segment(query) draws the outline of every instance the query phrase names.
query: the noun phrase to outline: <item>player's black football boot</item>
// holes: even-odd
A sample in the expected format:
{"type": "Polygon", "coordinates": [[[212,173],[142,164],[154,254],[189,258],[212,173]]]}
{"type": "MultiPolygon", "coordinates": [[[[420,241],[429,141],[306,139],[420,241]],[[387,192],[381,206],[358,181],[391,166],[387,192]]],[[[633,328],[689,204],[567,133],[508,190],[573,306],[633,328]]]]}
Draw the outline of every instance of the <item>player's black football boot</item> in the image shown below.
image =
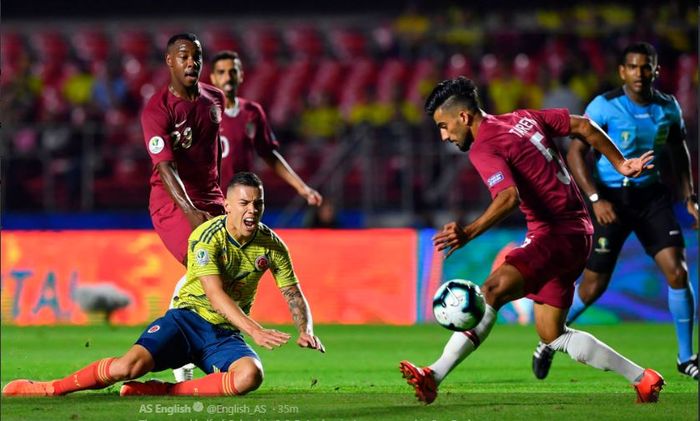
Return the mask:
{"type": "Polygon", "coordinates": [[[542,379],[546,378],[550,369],[555,352],[556,351],[546,344],[539,342],[533,355],[532,362],[532,369],[534,374],[537,379],[542,379]]]}

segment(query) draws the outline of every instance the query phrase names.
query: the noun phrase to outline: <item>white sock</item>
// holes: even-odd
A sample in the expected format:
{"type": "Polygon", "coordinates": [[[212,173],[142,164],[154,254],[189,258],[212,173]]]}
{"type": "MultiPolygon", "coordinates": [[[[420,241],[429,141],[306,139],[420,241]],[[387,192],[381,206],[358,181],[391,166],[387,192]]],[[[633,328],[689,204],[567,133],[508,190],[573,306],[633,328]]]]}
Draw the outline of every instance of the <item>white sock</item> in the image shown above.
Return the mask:
{"type": "Polygon", "coordinates": [[[428,367],[433,371],[435,380],[439,384],[449,373],[456,366],[470,354],[486,339],[495,323],[497,313],[490,305],[486,304],[484,316],[477,326],[469,331],[453,333],[444,348],[443,353],[438,360],[428,367]]]}
{"type": "MultiPolygon", "coordinates": [[[[189,363],[179,368],[173,370],[173,374],[177,382],[192,380],[193,376],[194,364],[189,363]]],[[[180,290],[186,281],[186,274],[180,278],[175,287],[170,301],[169,308],[170,309],[174,308],[174,299],[178,294],[180,290]]]]}
{"type": "Polygon", "coordinates": [[[174,299],[178,294],[180,290],[184,285],[186,281],[186,275],[185,273],[178,281],[175,287],[170,301],[169,308],[170,309],[174,308],[174,299]]]}
{"type": "Polygon", "coordinates": [[[548,345],[553,349],[567,353],[573,359],[593,367],[606,371],[613,371],[623,376],[631,383],[637,383],[643,374],[644,369],[626,358],[587,332],[567,328],[566,332],[548,345]]]}

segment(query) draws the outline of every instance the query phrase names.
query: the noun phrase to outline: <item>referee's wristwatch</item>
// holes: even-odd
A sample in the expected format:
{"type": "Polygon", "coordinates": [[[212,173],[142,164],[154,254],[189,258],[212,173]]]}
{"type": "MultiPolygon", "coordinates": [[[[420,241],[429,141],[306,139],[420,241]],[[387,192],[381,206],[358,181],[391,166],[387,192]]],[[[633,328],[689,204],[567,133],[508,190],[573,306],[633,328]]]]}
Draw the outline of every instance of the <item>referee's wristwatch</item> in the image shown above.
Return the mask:
{"type": "Polygon", "coordinates": [[[589,200],[592,204],[597,202],[601,199],[600,198],[598,194],[599,193],[594,193],[588,196],[589,200]]]}

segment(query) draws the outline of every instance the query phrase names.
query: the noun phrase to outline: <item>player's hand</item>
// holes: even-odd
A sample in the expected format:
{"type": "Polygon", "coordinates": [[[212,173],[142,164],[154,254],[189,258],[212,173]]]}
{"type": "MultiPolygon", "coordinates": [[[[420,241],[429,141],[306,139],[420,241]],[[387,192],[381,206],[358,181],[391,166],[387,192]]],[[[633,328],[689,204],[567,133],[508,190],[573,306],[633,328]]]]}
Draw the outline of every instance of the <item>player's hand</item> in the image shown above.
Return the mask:
{"type": "Polygon", "coordinates": [[[654,165],[648,163],[654,159],[653,151],[648,151],[637,158],[627,159],[617,168],[619,172],[627,177],[634,178],[639,176],[642,172],[646,170],[653,169],[654,165]]]}
{"type": "Polygon", "coordinates": [[[323,199],[322,195],[314,189],[307,186],[304,191],[299,194],[306,199],[308,205],[315,206],[321,206],[323,199]]]}
{"type": "Polygon", "coordinates": [[[607,225],[613,223],[617,221],[617,216],[612,203],[604,199],[600,199],[595,203],[592,204],[593,211],[595,215],[596,219],[600,225],[607,225]]]}
{"type": "Polygon", "coordinates": [[[445,258],[449,257],[454,251],[464,246],[469,240],[469,239],[464,229],[456,222],[452,222],[445,225],[442,230],[432,238],[434,246],[439,252],[448,249],[445,258]]]}
{"type": "Polygon", "coordinates": [[[205,211],[200,210],[196,209],[185,214],[193,230],[200,225],[213,217],[212,215],[205,211]]]}
{"type": "Polygon", "coordinates": [[[292,336],[288,334],[274,329],[268,329],[262,328],[262,329],[254,331],[250,334],[256,344],[267,349],[271,350],[287,343],[292,336]]]}
{"type": "Polygon", "coordinates": [[[698,205],[697,201],[691,199],[686,201],[686,205],[688,213],[694,218],[694,221],[692,227],[694,229],[698,229],[699,221],[699,214],[698,205]]]}
{"type": "Polygon", "coordinates": [[[296,341],[299,346],[305,348],[309,348],[318,350],[322,353],[325,353],[325,348],[321,341],[318,337],[311,334],[306,333],[302,333],[296,341]]]}

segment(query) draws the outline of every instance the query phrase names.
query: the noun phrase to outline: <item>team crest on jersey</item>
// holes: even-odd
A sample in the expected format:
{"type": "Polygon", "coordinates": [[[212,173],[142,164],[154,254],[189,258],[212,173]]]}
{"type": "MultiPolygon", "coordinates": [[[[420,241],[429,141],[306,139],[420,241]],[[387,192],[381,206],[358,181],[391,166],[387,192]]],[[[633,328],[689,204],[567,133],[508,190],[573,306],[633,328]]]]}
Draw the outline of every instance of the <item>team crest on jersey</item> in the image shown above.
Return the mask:
{"type": "Polygon", "coordinates": [[[488,178],[487,183],[490,189],[490,187],[492,187],[500,182],[504,180],[504,176],[502,172],[499,171],[488,178]]]}
{"type": "Polygon", "coordinates": [[[165,143],[162,137],[158,136],[154,136],[149,140],[148,147],[149,151],[153,154],[157,154],[161,152],[164,148],[165,147],[165,143]]]}
{"type": "Polygon", "coordinates": [[[222,119],[222,115],[221,108],[216,105],[212,105],[210,109],[210,117],[213,122],[217,124],[219,124],[220,123],[222,119]]]}
{"type": "Polygon", "coordinates": [[[245,127],[245,131],[248,138],[254,138],[256,133],[256,128],[254,123],[252,122],[247,122],[245,127]]]}
{"type": "Polygon", "coordinates": [[[608,247],[609,243],[607,238],[606,237],[602,237],[598,239],[598,243],[599,247],[594,250],[598,253],[608,253],[611,251],[608,247]]]}
{"type": "Polygon", "coordinates": [[[154,333],[160,330],[160,326],[158,325],[154,325],[148,329],[147,333],[154,333]]]}
{"type": "Polygon", "coordinates": [[[196,259],[197,263],[201,266],[204,266],[209,263],[210,260],[208,251],[204,249],[198,249],[195,254],[196,259]]]}
{"type": "Polygon", "coordinates": [[[265,271],[269,266],[269,261],[266,255],[261,255],[256,258],[254,263],[256,270],[261,271],[265,271]]]}

